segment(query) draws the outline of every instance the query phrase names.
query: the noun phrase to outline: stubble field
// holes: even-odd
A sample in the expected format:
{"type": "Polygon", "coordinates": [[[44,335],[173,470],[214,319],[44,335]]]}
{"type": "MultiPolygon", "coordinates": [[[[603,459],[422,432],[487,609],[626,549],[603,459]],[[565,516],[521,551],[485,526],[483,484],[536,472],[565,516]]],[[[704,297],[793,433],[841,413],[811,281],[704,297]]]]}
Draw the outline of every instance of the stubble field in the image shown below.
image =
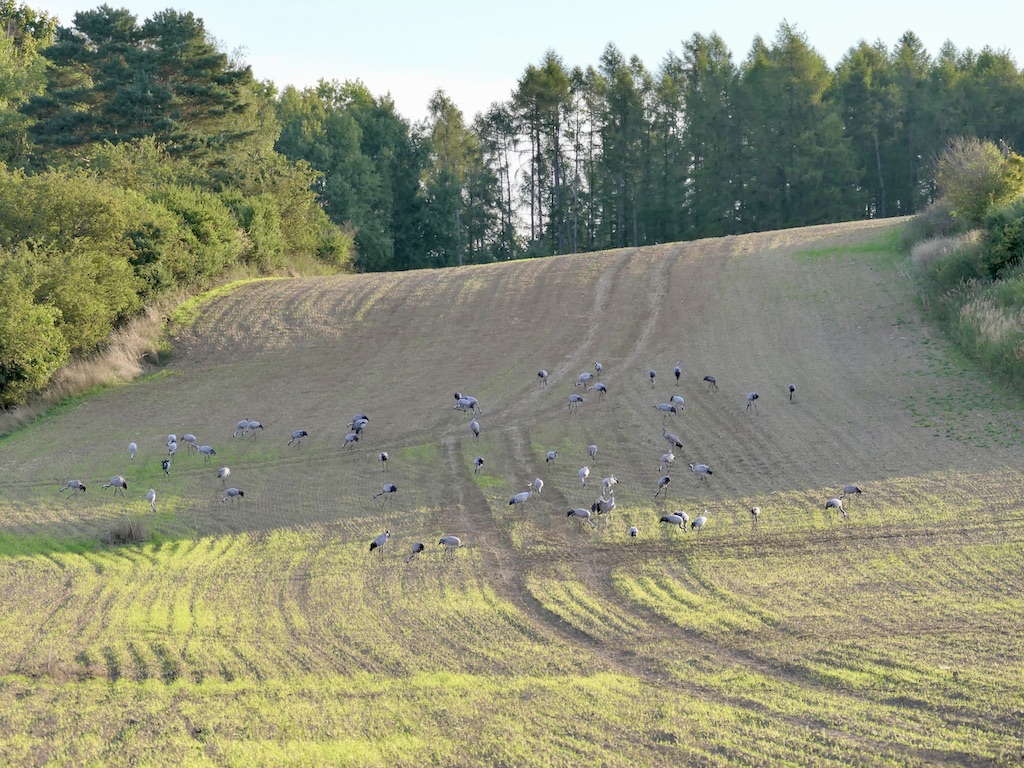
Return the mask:
{"type": "Polygon", "coordinates": [[[920,318],[898,248],[898,221],[848,224],[453,270],[257,282],[215,299],[176,332],[172,363],[147,378],[76,401],[0,442],[0,761],[7,764],[454,765],[1013,765],[1024,761],[1023,412],[1018,397],[973,371],[920,318]],[[192,433],[218,451],[212,462],[180,450],[167,477],[159,466],[169,433],[192,433]],[[613,474],[616,509],[591,528],[566,518],[569,508],[588,508],[613,474]],[[663,417],[653,406],[682,394],[687,408],[664,422],[685,445],[662,473],[663,417]],[[145,545],[105,546],[99,539],[126,516],[156,534],[145,545]],[[700,534],[657,522],[675,509],[709,518],[700,534]],[[451,395],[458,391],[480,399],[478,440],[451,395]],[[845,500],[848,519],[823,507],[848,482],[865,491],[845,500]],[[573,384],[599,360],[606,396],[573,384]],[[223,465],[246,497],[227,503],[215,471],[223,465]],[[346,447],[347,423],[358,412],[370,416],[361,440],[346,447]],[[266,428],[242,439],[231,435],[239,419],[260,419],[266,428]],[[522,506],[507,503],[538,476],[545,486],[522,506]],[[129,481],[123,498],[100,488],[115,473],[129,481]],[[57,491],[71,477],[89,486],[77,499],[57,491]],[[438,539],[457,534],[467,546],[447,555],[438,539]],[[369,542],[387,528],[393,536],[381,552],[368,552],[369,542]],[[706,484],[686,467],[692,461],[714,468],[706,484]],[[295,428],[310,432],[298,446],[285,446],[295,428]],[[749,391],[758,391],[757,413],[744,409],[749,391]],[[585,401],[571,414],[567,399],[575,392],[585,401]],[[398,492],[372,499],[390,481],[398,492]],[[417,540],[427,550],[405,562],[417,540]],[[661,475],[673,478],[656,500],[661,475]],[[157,490],[155,514],[144,497],[157,490]]]}

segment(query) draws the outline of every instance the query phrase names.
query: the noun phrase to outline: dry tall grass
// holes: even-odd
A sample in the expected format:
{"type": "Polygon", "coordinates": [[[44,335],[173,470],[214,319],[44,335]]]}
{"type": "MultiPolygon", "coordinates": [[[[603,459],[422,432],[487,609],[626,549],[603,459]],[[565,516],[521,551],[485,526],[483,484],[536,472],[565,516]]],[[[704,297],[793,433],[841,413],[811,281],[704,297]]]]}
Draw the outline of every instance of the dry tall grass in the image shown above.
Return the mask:
{"type": "Polygon", "coordinates": [[[911,250],[911,260],[916,267],[926,269],[952,254],[961,251],[977,248],[980,239],[981,231],[976,229],[957,236],[945,236],[933,237],[916,243],[911,250]]]}
{"type": "Polygon", "coordinates": [[[5,435],[30,422],[58,403],[96,388],[131,381],[159,360],[161,337],[169,307],[178,301],[175,299],[150,308],[113,333],[106,347],[94,354],[73,361],[58,372],[47,388],[23,405],[0,411],[0,435],[5,435]]]}

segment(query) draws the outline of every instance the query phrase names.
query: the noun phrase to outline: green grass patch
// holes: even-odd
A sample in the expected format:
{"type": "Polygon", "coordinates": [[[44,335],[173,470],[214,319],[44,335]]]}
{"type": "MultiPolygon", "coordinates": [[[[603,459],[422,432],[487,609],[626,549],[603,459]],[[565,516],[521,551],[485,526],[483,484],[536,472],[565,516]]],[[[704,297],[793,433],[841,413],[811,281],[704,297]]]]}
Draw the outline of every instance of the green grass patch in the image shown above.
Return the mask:
{"type": "Polygon", "coordinates": [[[199,318],[204,307],[213,301],[229,294],[241,287],[255,283],[267,281],[285,279],[278,277],[260,277],[238,280],[222,285],[189,298],[176,307],[171,314],[171,324],[180,329],[190,328],[199,318]]]}
{"type": "Polygon", "coordinates": [[[807,262],[844,256],[871,254],[889,257],[891,264],[895,257],[901,257],[901,226],[895,226],[885,230],[876,237],[861,243],[839,246],[831,246],[799,249],[794,255],[798,258],[807,262]]]}

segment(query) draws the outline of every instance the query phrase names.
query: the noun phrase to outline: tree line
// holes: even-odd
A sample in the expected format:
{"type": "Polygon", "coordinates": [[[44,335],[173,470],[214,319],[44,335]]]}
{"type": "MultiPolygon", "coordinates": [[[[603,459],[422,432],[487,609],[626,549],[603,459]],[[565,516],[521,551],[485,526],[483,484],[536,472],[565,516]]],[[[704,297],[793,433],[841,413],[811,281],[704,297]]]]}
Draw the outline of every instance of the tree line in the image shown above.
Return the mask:
{"type": "Polygon", "coordinates": [[[595,66],[567,66],[553,50],[526,68],[512,93],[469,121],[441,89],[430,98],[427,118],[415,124],[398,114],[390,97],[373,95],[360,81],[323,80],[306,90],[257,81],[248,66],[224,54],[196,16],[167,9],[144,20],[108,5],[77,13],[68,28],[14,0],[0,2],[0,408],[22,401],[71,357],[101,348],[113,327],[168,292],[198,290],[229,274],[440,267],[673,241],[844,220],[915,213],[935,197],[934,162],[949,136],[971,135],[1021,147],[1024,130],[1024,75],[1005,51],[960,51],[948,42],[934,59],[910,31],[894,45],[859,43],[832,69],[802,33],[784,22],[771,42],[757,38],[739,63],[718,35],[693,35],[652,70],[609,44],[595,66]]]}

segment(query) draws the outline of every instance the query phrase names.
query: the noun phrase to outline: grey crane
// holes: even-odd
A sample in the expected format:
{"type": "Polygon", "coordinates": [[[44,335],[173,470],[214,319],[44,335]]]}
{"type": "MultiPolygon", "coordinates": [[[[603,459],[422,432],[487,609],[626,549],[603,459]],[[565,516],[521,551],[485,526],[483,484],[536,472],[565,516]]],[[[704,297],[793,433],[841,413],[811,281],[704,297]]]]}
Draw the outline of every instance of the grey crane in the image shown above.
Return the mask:
{"type": "Polygon", "coordinates": [[[60,489],[60,493],[62,493],[66,490],[72,490],[71,496],[77,496],[78,492],[86,493],[86,485],[79,480],[75,479],[71,479],[66,481],[65,485],[60,489]]]}
{"type": "Polygon", "coordinates": [[[697,533],[699,534],[708,521],[708,515],[707,510],[704,510],[703,514],[697,517],[691,524],[691,529],[696,529],[697,533]]]}
{"type": "Polygon", "coordinates": [[[677,385],[681,376],[682,371],[680,361],[677,361],[673,369],[673,371],[677,385]]]}
{"type": "Polygon", "coordinates": [[[345,435],[343,443],[343,448],[351,446],[358,442],[360,438],[358,434],[354,432],[350,432],[345,435]]]}
{"type": "Polygon", "coordinates": [[[755,391],[751,391],[753,392],[748,393],[746,398],[747,402],[745,410],[749,411],[752,407],[755,414],[757,411],[757,404],[756,402],[759,398],[759,394],[755,391]]]}
{"type": "Polygon", "coordinates": [[[171,462],[168,458],[161,461],[161,466],[165,474],[165,475],[169,476],[169,471],[171,466],[171,462]]]}
{"type": "Polygon", "coordinates": [[[222,486],[226,486],[226,479],[230,476],[231,472],[229,467],[225,466],[218,470],[217,476],[222,482],[222,486]]]}
{"type": "Polygon", "coordinates": [[[825,510],[836,509],[842,514],[844,518],[849,518],[844,508],[842,498],[832,498],[827,501],[825,505],[825,510]]]}
{"type": "Polygon", "coordinates": [[[122,496],[128,485],[124,477],[119,475],[116,475],[111,477],[108,483],[103,485],[102,488],[114,488],[115,497],[120,489],[122,496]]]}
{"type": "Polygon", "coordinates": [[[481,429],[479,422],[475,418],[470,421],[469,427],[475,439],[478,439],[481,429]]]}
{"type": "Polygon", "coordinates": [[[260,421],[256,420],[250,420],[248,423],[248,427],[243,435],[251,433],[255,434],[255,430],[264,430],[264,425],[260,421]]]}
{"type": "Polygon", "coordinates": [[[578,475],[581,480],[581,484],[585,486],[587,478],[589,477],[590,471],[589,466],[583,466],[578,471],[578,475]]]}
{"type": "Polygon", "coordinates": [[[382,486],[382,490],[373,496],[374,500],[384,495],[384,501],[387,501],[391,495],[397,492],[397,486],[393,483],[387,483],[382,486]]]}
{"type": "Polygon", "coordinates": [[[231,487],[226,490],[224,498],[223,497],[222,502],[226,502],[230,499],[235,502],[237,499],[244,498],[244,491],[239,489],[235,487],[231,487]]]}
{"type": "Polygon", "coordinates": [[[671,481],[671,478],[666,475],[661,477],[658,481],[658,490],[653,498],[656,498],[660,495],[662,491],[665,491],[667,497],[667,487],[671,481]]]}
{"type": "Polygon", "coordinates": [[[601,382],[598,382],[588,388],[588,391],[594,391],[598,392],[598,398],[600,399],[606,394],[608,390],[606,385],[601,382]]]}
{"type": "Polygon", "coordinates": [[[465,546],[459,537],[454,535],[446,535],[441,538],[438,543],[445,547],[445,554],[450,556],[454,555],[454,551],[465,546]]]}
{"type": "Polygon", "coordinates": [[[474,460],[474,474],[478,474],[484,463],[483,457],[477,456],[474,460]]]}
{"type": "Polygon", "coordinates": [[[197,443],[197,437],[193,434],[189,433],[182,436],[182,440],[186,445],[186,450],[196,450],[198,446],[197,443]]]}
{"type": "Polygon", "coordinates": [[[348,428],[355,429],[357,424],[361,422],[363,428],[367,425],[369,421],[369,417],[363,413],[356,413],[352,418],[348,424],[348,428]]]}
{"type": "Polygon", "coordinates": [[[405,559],[407,563],[414,559],[416,555],[422,553],[425,549],[425,545],[421,542],[416,542],[412,544],[411,550],[411,554],[405,559]]]}
{"type": "Polygon", "coordinates": [[[848,484],[844,486],[840,499],[849,495],[856,494],[860,494],[863,492],[861,488],[856,485],[852,484],[848,484]]]}
{"type": "Polygon", "coordinates": [[[382,468],[382,472],[386,472],[388,468],[389,453],[385,451],[381,451],[378,455],[378,460],[381,464],[382,468]]]}
{"type": "Polygon", "coordinates": [[[574,386],[579,386],[584,385],[588,382],[594,378],[594,374],[588,372],[584,372],[579,375],[576,382],[574,386]]]}
{"type": "Polygon", "coordinates": [[[681,442],[681,438],[677,435],[673,433],[669,432],[663,427],[663,436],[669,443],[672,448],[683,448],[683,444],[681,442]]]}
{"type": "Polygon", "coordinates": [[[703,377],[703,381],[708,383],[708,391],[713,390],[711,389],[718,390],[716,376],[708,374],[703,377]]]}
{"type": "Polygon", "coordinates": [[[753,525],[757,525],[759,521],[761,510],[759,506],[753,506],[750,510],[751,518],[752,516],[753,525]]]}
{"type": "Polygon", "coordinates": [[[677,411],[674,405],[667,403],[662,403],[652,406],[652,407],[663,414],[663,427],[669,414],[675,415],[677,411]]]}
{"type": "Polygon", "coordinates": [[[664,471],[667,466],[674,462],[675,456],[673,452],[669,451],[661,456],[660,461],[659,467],[659,471],[664,471]]]}
{"type": "Polygon", "coordinates": [[[598,515],[609,515],[609,519],[612,511],[616,508],[616,505],[613,494],[606,498],[602,495],[597,498],[591,507],[591,512],[598,515]]]}
{"type": "Polygon", "coordinates": [[[591,517],[591,512],[589,509],[581,508],[572,508],[567,513],[567,517],[576,519],[579,527],[582,528],[583,522],[589,523],[592,528],[596,528],[596,525],[591,517]]]}
{"type": "Polygon", "coordinates": [[[249,425],[249,419],[244,419],[237,422],[235,430],[232,436],[237,438],[243,436],[248,429],[249,425]]]}
{"type": "Polygon", "coordinates": [[[169,445],[178,441],[177,435],[172,433],[167,436],[166,444],[169,445]]]}
{"type": "Polygon", "coordinates": [[[533,490],[539,495],[541,495],[544,484],[544,481],[538,477],[533,480],[532,486],[533,490]]]}
{"type": "Polygon", "coordinates": [[[792,402],[794,399],[796,388],[795,384],[791,383],[788,386],[789,400],[792,402]]]}
{"type": "Polygon", "coordinates": [[[551,450],[547,452],[545,460],[548,465],[555,460],[557,456],[557,450],[551,450]]]}
{"type": "Polygon", "coordinates": [[[677,410],[685,410],[685,402],[684,398],[680,395],[673,395],[670,399],[670,403],[677,406],[677,410]]]}
{"type": "Polygon", "coordinates": [[[541,386],[547,386],[549,373],[546,369],[542,369],[538,371],[537,375],[541,381],[541,386]]]}
{"type": "Polygon", "coordinates": [[[208,445],[202,445],[197,449],[199,453],[204,455],[204,463],[208,463],[208,462],[211,457],[216,455],[216,452],[214,448],[208,445]]]}
{"type": "Polygon", "coordinates": [[[571,394],[568,399],[568,409],[570,413],[576,412],[580,403],[584,402],[583,396],[576,394],[571,394]]]}
{"type": "Polygon", "coordinates": [[[635,541],[638,536],[638,529],[634,526],[630,526],[627,532],[628,536],[635,541]]]}
{"type": "Polygon", "coordinates": [[[390,530],[386,530],[374,539],[369,546],[369,551],[371,552],[376,549],[383,551],[383,547],[387,544],[391,536],[390,530]]]}
{"type": "Polygon", "coordinates": [[[509,506],[525,504],[532,496],[532,485],[528,485],[526,491],[515,494],[509,501],[509,506]]]}
{"type": "Polygon", "coordinates": [[[652,389],[655,385],[656,372],[654,369],[647,371],[652,389]]]}
{"type": "Polygon", "coordinates": [[[595,370],[599,375],[603,370],[603,365],[599,362],[595,361],[594,366],[595,370]]]}
{"type": "Polygon", "coordinates": [[[151,488],[147,493],[146,497],[150,504],[152,512],[156,513],[156,493],[155,489],[151,488]]]}
{"type": "Polygon", "coordinates": [[[128,450],[130,455],[130,459],[133,461],[138,450],[138,445],[133,441],[128,443],[128,450]]]}
{"type": "Polygon", "coordinates": [[[598,447],[595,443],[588,446],[588,453],[591,458],[595,459],[598,451],[598,447]]]}
{"type": "Polygon", "coordinates": [[[661,516],[659,522],[677,526],[686,533],[687,530],[687,525],[689,522],[689,517],[685,512],[678,511],[661,516]]]}
{"type": "Polygon", "coordinates": [[[178,443],[176,441],[168,442],[168,456],[172,458],[172,460],[176,452],[178,447],[178,443]]]}
{"type": "Polygon", "coordinates": [[[698,464],[690,463],[689,467],[692,472],[696,473],[700,476],[700,480],[707,483],[707,477],[714,474],[712,469],[707,464],[698,464]]]}
{"type": "Polygon", "coordinates": [[[473,396],[455,392],[454,396],[456,400],[456,404],[455,408],[461,410],[468,410],[482,413],[482,409],[479,405],[478,399],[473,396]]]}
{"type": "Polygon", "coordinates": [[[602,479],[602,493],[607,493],[611,488],[611,487],[619,482],[615,476],[607,476],[602,479]]]}
{"type": "Polygon", "coordinates": [[[302,429],[294,430],[291,434],[291,439],[287,442],[286,446],[298,445],[301,441],[301,439],[308,436],[308,431],[302,429]]]}

